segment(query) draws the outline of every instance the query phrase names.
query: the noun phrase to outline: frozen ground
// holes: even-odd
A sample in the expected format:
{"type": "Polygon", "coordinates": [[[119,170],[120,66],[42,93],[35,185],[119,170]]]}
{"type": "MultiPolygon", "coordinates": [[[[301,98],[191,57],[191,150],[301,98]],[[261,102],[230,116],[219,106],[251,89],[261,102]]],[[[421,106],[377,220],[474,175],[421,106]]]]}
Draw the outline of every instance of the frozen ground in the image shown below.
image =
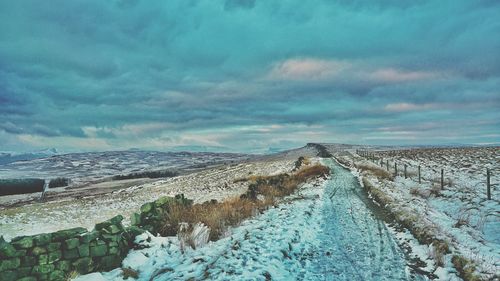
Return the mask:
{"type": "Polygon", "coordinates": [[[234,183],[235,179],[244,178],[250,175],[268,175],[289,172],[294,168],[293,163],[298,158],[286,157],[279,159],[265,159],[237,164],[226,165],[172,178],[132,186],[109,193],[76,198],[70,197],[55,201],[40,203],[35,202],[17,207],[0,208],[0,235],[7,239],[22,235],[29,235],[80,226],[92,229],[95,223],[108,219],[118,214],[124,215],[127,219],[130,214],[138,211],[142,204],[155,200],[162,196],[173,196],[182,192],[187,197],[193,199],[198,203],[213,199],[219,200],[231,196],[236,196],[246,191],[247,183],[243,182],[234,183]]]}
{"type": "MultiPolygon", "coordinates": [[[[380,168],[380,158],[383,158],[383,169],[387,169],[386,164],[389,159],[389,171],[394,174],[394,160],[398,166],[398,176],[393,180],[377,179],[374,175],[368,172],[362,172],[361,176],[368,179],[399,204],[396,211],[419,215],[421,227],[432,229],[438,236],[447,240],[451,244],[454,254],[458,253],[476,262],[478,269],[484,276],[491,277],[500,271],[500,192],[498,185],[492,187],[492,200],[486,200],[486,167],[492,170],[491,183],[496,184],[500,183],[500,151],[499,147],[491,148],[436,148],[428,149],[384,150],[368,148],[371,153],[375,154],[376,160],[367,159],[356,154],[356,149],[368,149],[363,147],[344,147],[336,145],[326,145],[335,156],[348,163],[362,164],[380,168]],[[444,190],[440,189],[440,168],[444,169],[444,190]],[[421,165],[422,184],[418,183],[418,165],[421,165]],[[404,177],[404,164],[407,164],[407,178],[404,177]]],[[[450,254],[444,259],[449,263],[450,254]]]]}
{"type": "MultiPolygon", "coordinates": [[[[135,239],[149,248],[131,251],[123,263],[123,267],[129,267],[139,272],[139,280],[361,280],[427,280],[427,277],[412,270],[409,259],[415,255],[404,251],[402,245],[408,243],[408,237],[403,235],[396,239],[395,231],[384,222],[383,214],[372,209],[368,200],[357,180],[349,171],[328,160],[324,162],[333,168],[331,179],[304,185],[297,193],[285,199],[283,203],[245,222],[231,231],[229,236],[200,248],[181,253],[177,239],[173,237],[164,238],[143,234],[135,239]]],[[[92,280],[123,280],[121,268],[107,273],[96,273],[79,277],[77,281],[92,280]]],[[[426,260],[426,267],[432,268],[432,261],[426,260]]]]}

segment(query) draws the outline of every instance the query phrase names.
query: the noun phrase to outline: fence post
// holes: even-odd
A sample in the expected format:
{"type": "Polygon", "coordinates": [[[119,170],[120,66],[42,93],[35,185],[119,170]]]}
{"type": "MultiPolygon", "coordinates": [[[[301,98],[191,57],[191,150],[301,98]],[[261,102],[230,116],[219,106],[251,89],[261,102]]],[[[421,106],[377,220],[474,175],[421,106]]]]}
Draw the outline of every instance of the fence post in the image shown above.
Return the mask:
{"type": "Polygon", "coordinates": [[[395,161],[394,166],[395,177],[396,175],[397,177],[397,164],[395,161]]]}
{"type": "Polygon", "coordinates": [[[389,160],[386,160],[387,171],[389,171],[389,160]]]}
{"type": "Polygon", "coordinates": [[[444,169],[441,169],[441,190],[443,190],[444,186],[444,169]]]}
{"type": "Polygon", "coordinates": [[[419,164],[418,169],[418,179],[420,185],[421,183],[421,167],[419,164]]]}
{"type": "Polygon", "coordinates": [[[490,170],[491,169],[487,168],[487,196],[488,200],[491,200],[491,191],[490,187],[491,189],[490,180],[490,170]]]}
{"type": "Polygon", "coordinates": [[[404,164],[404,176],[406,180],[407,177],[407,164],[404,164]]]}
{"type": "Polygon", "coordinates": [[[383,167],[383,157],[382,159],[381,157],[380,162],[381,167],[383,167]]]}

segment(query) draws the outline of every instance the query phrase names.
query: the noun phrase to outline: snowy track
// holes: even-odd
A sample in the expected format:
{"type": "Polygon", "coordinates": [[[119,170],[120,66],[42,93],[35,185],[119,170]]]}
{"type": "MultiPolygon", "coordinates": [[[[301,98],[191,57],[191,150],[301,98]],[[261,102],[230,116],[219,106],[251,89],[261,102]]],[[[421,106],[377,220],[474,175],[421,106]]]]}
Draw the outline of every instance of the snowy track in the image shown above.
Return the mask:
{"type": "MultiPolygon", "coordinates": [[[[124,262],[124,267],[132,267],[140,272],[139,280],[194,280],[385,280],[425,280],[425,277],[411,274],[404,255],[384,222],[367,206],[369,203],[355,177],[349,172],[331,161],[327,160],[332,170],[332,177],[319,186],[308,185],[284,203],[261,214],[232,230],[233,235],[196,250],[190,250],[183,254],[179,250],[177,241],[173,238],[152,237],[150,242],[143,241],[149,248],[131,252],[124,262]]],[[[103,274],[103,278],[121,280],[120,269],[103,274]]],[[[146,240],[147,234],[137,237],[146,240]]]]}

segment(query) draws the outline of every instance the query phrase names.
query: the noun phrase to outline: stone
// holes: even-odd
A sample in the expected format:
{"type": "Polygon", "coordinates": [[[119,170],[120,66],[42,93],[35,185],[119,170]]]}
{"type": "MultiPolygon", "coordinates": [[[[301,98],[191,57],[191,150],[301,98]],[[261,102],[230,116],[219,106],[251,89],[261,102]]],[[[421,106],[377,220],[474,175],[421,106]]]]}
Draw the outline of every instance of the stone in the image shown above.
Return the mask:
{"type": "Polygon", "coordinates": [[[5,281],[16,281],[17,279],[17,272],[15,271],[3,271],[5,272],[0,272],[0,280],[5,281]]]}
{"type": "Polygon", "coordinates": [[[109,221],[103,221],[105,222],[97,223],[95,226],[95,230],[99,231],[110,226],[111,224],[111,222],[109,221]]]}
{"type": "Polygon", "coordinates": [[[107,245],[97,245],[99,246],[90,247],[90,256],[93,257],[98,257],[105,256],[107,253],[107,245]]]}
{"type": "Polygon", "coordinates": [[[25,277],[30,275],[32,270],[32,267],[22,267],[17,269],[18,277],[18,278],[25,277]]]}
{"type": "Polygon", "coordinates": [[[59,270],[56,270],[49,274],[49,280],[54,281],[61,281],[66,280],[64,272],[59,270]]]}
{"type": "Polygon", "coordinates": [[[38,265],[33,267],[32,272],[32,274],[41,276],[42,275],[48,274],[54,270],[55,268],[56,267],[52,264],[45,264],[41,265],[38,265]]]}
{"type": "Polygon", "coordinates": [[[43,255],[38,256],[38,264],[40,265],[49,263],[48,262],[48,256],[47,254],[43,254],[43,255]]]}
{"type": "Polygon", "coordinates": [[[70,250],[78,247],[80,243],[80,240],[77,238],[71,238],[66,240],[65,240],[63,245],[65,249],[70,250]]]}
{"type": "Polygon", "coordinates": [[[109,234],[103,234],[102,236],[103,240],[107,241],[108,242],[115,242],[119,241],[120,237],[121,236],[109,234]]]}
{"type": "Polygon", "coordinates": [[[37,281],[37,278],[32,276],[28,276],[26,277],[24,277],[17,280],[19,281],[37,281]]]}
{"type": "Polygon", "coordinates": [[[140,214],[136,213],[133,213],[130,218],[131,222],[131,225],[136,226],[141,224],[141,218],[140,214]]]}
{"type": "Polygon", "coordinates": [[[0,242],[0,256],[1,258],[5,258],[16,257],[16,250],[13,246],[6,242],[0,242]]]}
{"type": "Polygon", "coordinates": [[[89,244],[83,244],[78,247],[79,256],[82,257],[88,257],[90,253],[90,251],[89,244]]]}
{"type": "Polygon", "coordinates": [[[38,280],[41,281],[49,281],[49,274],[39,274],[38,276],[38,280]]]}
{"type": "Polygon", "coordinates": [[[58,231],[52,234],[52,240],[57,242],[61,242],[67,239],[76,237],[77,236],[83,233],[89,232],[87,230],[87,229],[80,227],[76,227],[78,228],[74,228],[65,230],[58,231]]]}
{"type": "Polygon", "coordinates": [[[61,259],[62,257],[62,252],[60,251],[52,251],[54,252],[49,252],[48,257],[48,263],[53,263],[61,259]]]}
{"type": "Polygon", "coordinates": [[[50,243],[51,239],[52,239],[52,235],[50,234],[40,234],[33,237],[33,240],[36,246],[44,246],[50,243]]]}
{"type": "Polygon", "coordinates": [[[17,237],[13,239],[12,238],[11,245],[13,246],[17,249],[27,249],[33,247],[33,239],[30,237],[24,236],[26,237],[17,237]]]}
{"type": "Polygon", "coordinates": [[[35,247],[31,250],[31,254],[35,256],[39,256],[39,255],[47,253],[47,249],[42,247],[37,247],[39,246],[35,247]]]}
{"type": "Polygon", "coordinates": [[[109,250],[109,254],[111,255],[118,254],[119,252],[119,248],[117,247],[110,247],[109,250]]]}
{"type": "Polygon", "coordinates": [[[175,202],[175,198],[166,196],[162,197],[161,197],[155,201],[155,205],[158,207],[162,207],[164,206],[172,203],[175,202]]]}
{"type": "Polygon", "coordinates": [[[140,208],[141,212],[144,213],[148,213],[152,211],[154,207],[154,204],[152,203],[147,203],[143,204],[140,208]]]}
{"type": "Polygon", "coordinates": [[[85,274],[90,272],[92,269],[92,259],[89,257],[85,257],[79,259],[74,262],[73,261],[73,265],[76,271],[77,271],[81,274],[85,274]]]}
{"type": "Polygon", "coordinates": [[[83,244],[88,243],[92,241],[97,239],[99,236],[99,232],[97,231],[92,231],[82,235],[80,238],[80,242],[83,244]]]}
{"type": "Polygon", "coordinates": [[[57,270],[60,270],[65,272],[70,271],[71,267],[71,262],[66,260],[63,260],[55,263],[57,270]]]}
{"type": "Polygon", "coordinates": [[[63,252],[63,257],[66,259],[74,259],[79,257],[78,249],[77,248],[73,248],[75,249],[65,250],[63,252]]]}
{"type": "Polygon", "coordinates": [[[60,250],[62,244],[59,242],[52,242],[54,243],[49,243],[47,247],[47,250],[50,252],[60,250]]]}
{"type": "Polygon", "coordinates": [[[116,234],[121,232],[122,231],[119,227],[115,225],[112,225],[107,228],[111,234],[116,234]]]}
{"type": "Polygon", "coordinates": [[[15,269],[19,267],[21,263],[20,262],[20,258],[12,258],[10,259],[0,260],[0,272],[12,269],[15,269]]]}
{"type": "Polygon", "coordinates": [[[31,267],[37,264],[37,258],[32,256],[23,256],[25,257],[21,257],[21,265],[27,267],[31,267]]]}
{"type": "Polygon", "coordinates": [[[123,222],[124,217],[122,215],[118,215],[114,217],[109,220],[112,224],[116,225],[121,224],[122,220],[123,222]]]}
{"type": "Polygon", "coordinates": [[[120,267],[122,261],[119,255],[111,255],[109,256],[105,256],[101,258],[99,262],[99,266],[104,270],[110,270],[115,268],[120,267]]]}
{"type": "Polygon", "coordinates": [[[131,226],[127,228],[126,227],[126,232],[128,232],[131,240],[134,240],[136,236],[137,236],[145,232],[146,231],[136,226],[131,226]]]}

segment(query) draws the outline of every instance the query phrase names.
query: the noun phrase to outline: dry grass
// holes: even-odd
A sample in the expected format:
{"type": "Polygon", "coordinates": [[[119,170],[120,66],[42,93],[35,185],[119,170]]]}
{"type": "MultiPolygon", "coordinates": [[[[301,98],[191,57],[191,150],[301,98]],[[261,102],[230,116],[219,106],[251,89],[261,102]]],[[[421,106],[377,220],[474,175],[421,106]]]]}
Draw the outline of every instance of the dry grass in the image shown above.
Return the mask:
{"type": "Polygon", "coordinates": [[[137,279],[139,277],[139,273],[135,270],[131,268],[122,268],[122,276],[125,280],[129,278],[137,279]]]}
{"type": "Polygon", "coordinates": [[[428,189],[425,189],[417,187],[414,187],[410,189],[410,194],[415,195],[413,196],[418,196],[424,199],[428,199],[430,197],[431,193],[432,192],[428,189]]]}
{"type": "Polygon", "coordinates": [[[327,167],[320,165],[315,165],[302,168],[292,175],[284,174],[273,176],[254,176],[247,178],[250,183],[247,192],[240,197],[228,199],[222,202],[208,202],[187,206],[179,204],[173,204],[169,205],[164,219],[164,224],[160,232],[162,235],[169,236],[176,235],[182,222],[191,225],[201,222],[210,228],[210,232],[209,239],[213,241],[223,237],[228,227],[237,225],[243,220],[252,216],[270,206],[276,203],[279,198],[289,195],[295,191],[299,185],[311,179],[320,176],[325,176],[330,172],[327,167]]]}
{"type": "Polygon", "coordinates": [[[482,280],[479,276],[475,274],[476,268],[475,264],[471,261],[461,256],[455,255],[452,258],[452,263],[456,269],[459,274],[459,276],[463,279],[467,281],[478,281],[482,280]]]}
{"type": "Polygon", "coordinates": [[[394,178],[394,177],[391,173],[387,171],[382,168],[371,165],[361,164],[357,164],[356,167],[361,170],[364,171],[366,171],[371,174],[381,179],[391,180],[391,182],[394,178]]]}

